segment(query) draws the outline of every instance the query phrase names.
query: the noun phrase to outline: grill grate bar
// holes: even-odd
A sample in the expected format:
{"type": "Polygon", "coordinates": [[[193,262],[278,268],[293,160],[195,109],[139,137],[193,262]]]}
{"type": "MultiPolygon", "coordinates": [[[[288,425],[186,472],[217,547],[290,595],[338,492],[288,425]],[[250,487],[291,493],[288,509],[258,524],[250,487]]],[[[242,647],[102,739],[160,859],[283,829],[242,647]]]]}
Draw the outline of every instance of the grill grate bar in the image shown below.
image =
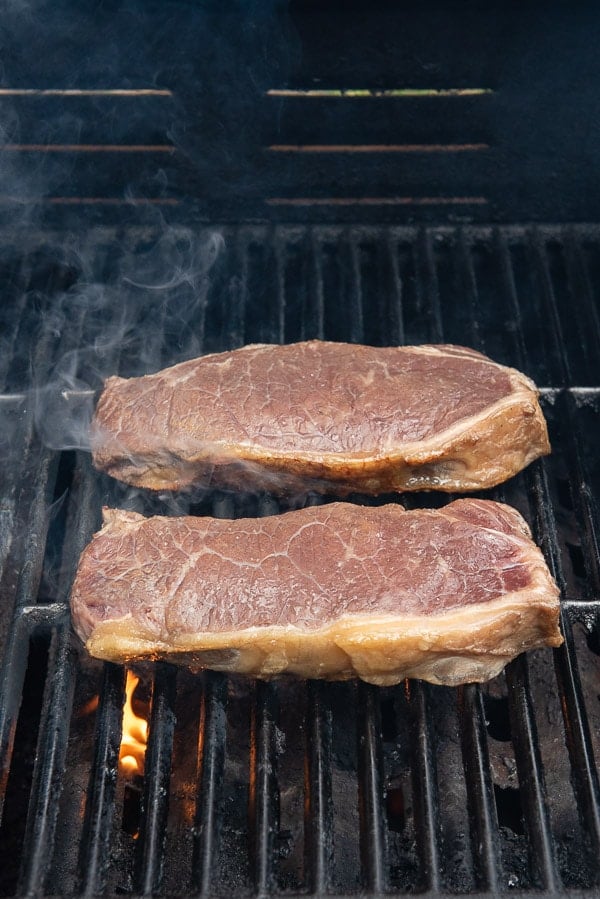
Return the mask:
{"type": "Polygon", "coordinates": [[[350,255],[350,270],[351,274],[349,292],[350,290],[350,342],[364,342],[364,336],[363,300],[362,277],[360,258],[360,250],[356,236],[352,233],[349,239],[350,255]]]}
{"type": "Polygon", "coordinates": [[[532,705],[527,662],[523,657],[519,657],[506,668],[512,738],[519,781],[523,802],[524,822],[530,846],[530,861],[532,870],[537,872],[543,889],[554,892],[559,889],[560,884],[548,814],[546,793],[535,720],[532,705]]]}
{"type": "Polygon", "coordinates": [[[65,620],[53,633],[50,652],[50,664],[47,677],[39,735],[33,781],[30,797],[19,882],[19,891],[26,894],[38,894],[43,891],[44,883],[51,859],[66,757],[76,670],[76,653],[72,644],[69,622],[65,620]]]}
{"type": "Polygon", "coordinates": [[[401,345],[406,343],[403,304],[403,285],[398,258],[398,242],[390,235],[385,245],[385,251],[388,264],[388,273],[387,282],[389,294],[392,299],[390,309],[390,334],[391,342],[401,345]]]}
{"type": "MultiPolygon", "coordinates": [[[[584,703],[574,646],[571,624],[567,615],[562,615],[561,627],[566,643],[554,652],[556,675],[560,694],[563,699],[562,708],[568,747],[573,775],[573,784],[583,829],[589,843],[593,870],[597,870],[596,861],[600,852],[600,790],[597,771],[584,703]]],[[[596,881],[600,880],[600,875],[596,873],[596,881]]]]}
{"type": "Polygon", "coordinates": [[[95,750],[85,815],[80,856],[80,891],[85,896],[97,895],[105,889],[110,859],[110,841],[115,798],[118,763],[121,738],[122,713],[125,685],[125,672],[121,666],[105,663],[98,710],[96,720],[94,744],[95,750]]]}
{"type": "Polygon", "coordinates": [[[359,773],[359,809],[361,836],[360,844],[363,881],[366,888],[374,892],[384,892],[387,884],[387,856],[383,769],[380,698],[377,688],[359,681],[358,685],[359,729],[358,763],[359,773]]]}
{"type": "MultiPolygon", "coordinates": [[[[322,247],[314,227],[311,231],[311,247],[312,273],[314,281],[314,324],[311,329],[312,310],[308,307],[302,318],[302,340],[313,336],[323,340],[325,336],[325,304],[322,247]]],[[[310,293],[307,302],[311,303],[310,293]]]]}
{"type": "Polygon", "coordinates": [[[137,862],[137,889],[140,894],[149,895],[160,889],[167,817],[173,736],[175,722],[176,670],[171,666],[161,663],[156,663],[148,741],[145,759],[144,787],[140,828],[140,849],[137,862]]]}
{"type": "Polygon", "coordinates": [[[223,675],[205,671],[202,698],[197,780],[198,786],[192,866],[192,880],[194,888],[202,895],[212,894],[214,884],[213,878],[218,850],[218,809],[224,765],[226,729],[227,682],[223,675]]]}
{"type": "Polygon", "coordinates": [[[284,343],[286,338],[286,296],[285,273],[285,251],[279,234],[274,245],[275,276],[276,288],[276,292],[278,300],[277,307],[277,319],[275,329],[276,342],[284,343]]]}
{"type": "Polygon", "coordinates": [[[578,329],[580,340],[580,351],[586,361],[586,374],[590,383],[596,382],[598,353],[600,348],[600,316],[598,306],[596,302],[584,253],[579,239],[573,229],[567,228],[564,235],[564,242],[569,289],[572,300],[578,304],[578,313],[575,319],[578,329]]]}
{"type": "Polygon", "coordinates": [[[496,891],[499,879],[498,821],[489,761],[484,711],[481,690],[478,685],[470,684],[459,689],[459,703],[463,759],[466,780],[469,786],[467,794],[471,832],[471,840],[475,863],[477,884],[481,889],[496,891]]]}
{"type": "MultiPolygon", "coordinates": [[[[117,785],[119,753],[122,733],[122,719],[125,694],[125,669],[121,666],[104,663],[95,728],[94,748],[78,863],[80,891],[86,896],[96,895],[106,888],[111,861],[111,840],[117,785]]],[[[62,560],[60,583],[66,596],[75,574],[81,552],[100,523],[100,501],[97,477],[88,454],[78,452],[70,503],[73,512],[62,560]]],[[[110,360],[116,369],[118,358],[114,353],[110,360]]]]}
{"type": "Polygon", "coordinates": [[[305,758],[305,833],[306,863],[308,871],[308,886],[312,894],[323,894],[329,890],[333,858],[333,811],[331,770],[332,714],[323,683],[318,681],[308,681],[307,686],[306,739],[305,758]]]}
{"type": "Polygon", "coordinates": [[[24,484],[19,503],[27,507],[26,544],[21,553],[23,561],[15,597],[15,607],[20,608],[37,599],[42,573],[45,546],[49,524],[49,510],[52,503],[52,497],[58,469],[59,458],[57,453],[45,451],[40,452],[38,464],[32,485],[24,484]]]}
{"type": "MultiPolygon", "coordinates": [[[[566,643],[554,652],[555,668],[575,784],[581,806],[590,810],[594,847],[600,847],[598,778],[594,762],[570,625],[563,610],[561,617],[561,627],[566,643]]],[[[540,780],[536,778],[541,768],[537,746],[531,745],[535,735],[529,688],[519,684],[519,677],[528,673],[523,661],[518,660],[506,672],[514,687],[510,714],[515,717],[516,740],[521,742],[521,752],[517,753],[517,765],[529,761],[533,766],[533,781],[528,783],[528,800],[529,818],[537,818],[536,841],[532,862],[538,865],[547,889],[555,889],[557,885],[556,863],[552,849],[548,815],[540,780]],[[536,752],[536,759],[527,759],[524,755],[532,750],[536,752]],[[537,809],[531,803],[541,802],[537,809]]],[[[539,462],[525,475],[534,504],[533,533],[564,596],[566,592],[551,501],[543,462],[539,462]]],[[[524,341],[521,309],[517,294],[513,268],[505,237],[497,231],[496,244],[500,251],[506,286],[516,324],[516,347],[519,367],[530,369],[530,362],[524,341]]],[[[560,324],[544,249],[536,231],[533,238],[533,252],[541,278],[545,298],[553,325],[553,341],[562,360],[560,324]]],[[[527,773],[518,768],[520,783],[527,773]]],[[[567,371],[561,362],[563,374],[567,376],[567,371]]]]}
{"type": "Polygon", "coordinates": [[[416,244],[417,254],[415,262],[415,270],[417,274],[417,287],[419,294],[419,305],[425,308],[429,324],[430,341],[434,343],[443,343],[443,328],[440,299],[440,294],[431,231],[424,229],[420,229],[416,244]]]}
{"type": "MultiPolygon", "coordinates": [[[[508,692],[508,706],[513,746],[522,801],[523,822],[529,845],[530,867],[545,890],[557,890],[560,882],[548,808],[548,796],[544,781],[544,776],[530,685],[528,659],[520,656],[505,668],[505,676],[508,692]]],[[[500,501],[505,501],[504,488],[496,488],[496,498],[500,501]]]]}
{"type": "Polygon", "coordinates": [[[564,386],[572,383],[572,376],[569,359],[566,350],[566,345],[556,299],[545,243],[539,229],[533,228],[531,235],[532,257],[540,282],[542,298],[547,311],[553,343],[554,356],[558,364],[558,371],[561,383],[564,386]]]}
{"type": "MultiPolygon", "coordinates": [[[[27,609],[32,626],[36,620],[55,624],[50,657],[50,667],[46,678],[44,710],[39,733],[38,748],[25,835],[20,880],[23,890],[28,892],[41,890],[52,858],[52,850],[62,788],[70,725],[70,714],[75,686],[76,653],[71,641],[67,602],[35,606],[20,606],[23,612],[27,609]]],[[[66,600],[70,582],[78,556],[93,530],[92,523],[97,498],[89,460],[85,459],[79,467],[81,476],[78,487],[71,493],[69,506],[76,514],[68,517],[62,564],[58,579],[57,594],[66,600]]],[[[30,602],[37,594],[37,585],[26,583],[21,588],[30,602]]],[[[47,516],[45,508],[43,513],[33,519],[41,521],[45,528],[43,539],[37,545],[43,550],[46,540],[47,516]]],[[[56,454],[43,453],[43,458],[50,463],[57,462],[56,454]]],[[[47,485],[45,490],[36,489],[36,499],[47,492],[47,485]]],[[[38,584],[41,567],[35,576],[34,583],[38,584]]]]}
{"type": "MultiPolygon", "coordinates": [[[[574,784],[579,808],[585,812],[584,831],[591,842],[593,858],[597,858],[596,848],[600,849],[600,789],[578,666],[571,625],[564,608],[561,612],[561,629],[566,642],[554,652],[554,660],[574,784]]],[[[537,499],[534,537],[543,549],[553,575],[557,581],[563,595],[566,589],[562,568],[554,518],[551,511],[550,498],[544,465],[530,475],[532,490],[537,499]]]]}
{"type": "MultiPolygon", "coordinates": [[[[593,496],[591,492],[591,482],[574,437],[578,430],[576,423],[576,413],[575,400],[567,394],[567,399],[562,408],[568,423],[566,443],[568,450],[572,484],[576,484],[571,490],[573,501],[578,513],[578,521],[584,521],[582,537],[586,551],[586,559],[591,562],[594,585],[597,590],[600,583],[600,560],[598,554],[600,544],[595,525],[598,517],[593,496]]],[[[547,257],[545,253],[541,256],[544,274],[543,282],[545,287],[543,294],[548,313],[553,325],[554,340],[557,345],[562,367],[566,375],[570,376],[568,356],[558,313],[555,295],[549,280],[547,257]]],[[[585,296],[591,293],[591,286],[588,279],[584,279],[586,285],[582,291],[579,282],[573,283],[573,271],[570,275],[570,284],[573,295],[581,293],[585,296]]],[[[593,318],[597,325],[597,314],[593,318]]]]}
{"type": "Polygon", "coordinates": [[[4,656],[1,670],[0,691],[0,819],[3,812],[7,783],[11,765],[15,734],[27,664],[29,636],[29,624],[26,616],[17,614],[13,622],[4,651],[4,656]]]}
{"type": "Polygon", "coordinates": [[[257,681],[252,710],[250,762],[251,768],[250,795],[250,817],[253,830],[251,852],[254,864],[254,883],[256,892],[261,895],[271,892],[275,885],[275,873],[273,868],[275,841],[279,823],[279,797],[276,768],[278,703],[275,685],[269,682],[257,681]]]}
{"type": "Polygon", "coordinates": [[[223,336],[225,344],[232,348],[242,346],[244,342],[245,316],[245,311],[247,295],[248,267],[248,248],[243,232],[240,232],[235,242],[236,269],[239,273],[239,277],[231,281],[229,288],[229,298],[226,322],[223,336]]]}
{"type": "Polygon", "coordinates": [[[577,424],[577,412],[575,398],[568,392],[562,405],[568,425],[565,443],[567,447],[571,485],[571,494],[577,517],[587,571],[597,595],[600,591],[600,541],[597,528],[600,524],[600,512],[592,490],[592,479],[580,449],[579,442],[575,436],[579,431],[577,424]]]}
{"type": "MultiPolygon", "coordinates": [[[[14,312],[12,318],[12,322],[7,335],[3,324],[4,344],[3,351],[0,357],[0,386],[4,389],[6,384],[6,380],[9,375],[12,360],[15,358],[16,353],[17,339],[22,319],[25,314],[28,295],[28,290],[22,289],[19,294],[14,304],[14,312]]],[[[4,275],[9,285],[12,280],[18,281],[22,278],[24,282],[27,276],[25,270],[25,260],[13,267],[4,275]]]]}
{"type": "Polygon", "coordinates": [[[35,473],[31,493],[23,486],[19,505],[24,506],[24,500],[28,500],[28,515],[23,531],[26,535],[24,546],[18,538],[11,549],[20,559],[20,569],[14,599],[15,615],[8,639],[0,684],[0,761],[2,774],[0,803],[3,803],[5,787],[12,756],[14,736],[19,709],[19,700],[22,691],[27,657],[27,622],[20,613],[38,594],[42,573],[45,543],[48,529],[48,510],[52,501],[52,493],[58,467],[57,453],[40,452],[38,468],[35,473]]]}
{"type": "Polygon", "coordinates": [[[481,352],[485,353],[485,346],[481,331],[478,311],[481,307],[472,253],[464,229],[460,228],[458,234],[457,259],[461,275],[461,285],[469,310],[468,320],[470,345],[481,352]]]}
{"type": "MultiPolygon", "coordinates": [[[[559,690],[575,790],[580,809],[586,812],[584,831],[591,843],[591,851],[595,859],[600,848],[600,790],[586,711],[582,691],[571,626],[563,609],[561,613],[561,628],[566,642],[554,652],[555,671],[559,690]]],[[[560,557],[558,538],[544,463],[540,463],[527,475],[535,503],[535,521],[534,536],[544,553],[563,596],[567,593],[560,557]]],[[[538,265],[541,261],[544,289],[544,299],[555,327],[553,333],[565,374],[568,373],[557,310],[545,256],[541,255],[538,241],[538,265]]],[[[591,509],[584,499],[588,490],[580,490],[587,480],[577,448],[571,440],[571,461],[575,463],[577,488],[572,490],[575,504],[583,513],[594,544],[596,540],[591,509]]],[[[572,432],[574,425],[571,402],[567,402],[567,429],[572,432]]]]}
{"type": "MultiPolygon", "coordinates": [[[[49,524],[50,512],[59,463],[59,453],[41,447],[34,433],[34,421],[31,413],[26,419],[23,430],[19,435],[19,454],[11,457],[8,468],[20,474],[21,482],[18,487],[18,503],[21,509],[26,510],[27,520],[17,530],[12,549],[19,561],[19,578],[14,601],[15,610],[34,601],[38,594],[42,574],[44,554],[49,524]]],[[[52,329],[48,328],[38,340],[32,353],[31,366],[41,384],[49,378],[54,352],[58,358],[79,344],[85,317],[84,309],[73,315],[73,327],[64,329],[56,349],[53,343],[52,329]]]]}
{"type": "Polygon", "coordinates": [[[504,289],[503,293],[508,298],[510,315],[516,326],[511,333],[514,348],[516,355],[516,363],[520,370],[525,369],[527,357],[527,351],[524,336],[523,320],[518,295],[513,265],[505,233],[499,229],[495,229],[493,235],[493,242],[497,257],[500,262],[500,270],[504,289]]]}
{"type": "Polygon", "coordinates": [[[413,758],[412,766],[414,817],[422,879],[421,888],[436,893],[441,889],[440,841],[438,832],[439,812],[436,764],[428,709],[427,686],[419,681],[411,681],[408,686],[412,718],[413,758]]]}
{"type": "Polygon", "coordinates": [[[70,589],[76,573],[80,555],[100,523],[100,500],[97,482],[89,454],[78,451],[70,495],[69,510],[69,522],[61,562],[58,584],[58,594],[67,604],[70,589]]]}

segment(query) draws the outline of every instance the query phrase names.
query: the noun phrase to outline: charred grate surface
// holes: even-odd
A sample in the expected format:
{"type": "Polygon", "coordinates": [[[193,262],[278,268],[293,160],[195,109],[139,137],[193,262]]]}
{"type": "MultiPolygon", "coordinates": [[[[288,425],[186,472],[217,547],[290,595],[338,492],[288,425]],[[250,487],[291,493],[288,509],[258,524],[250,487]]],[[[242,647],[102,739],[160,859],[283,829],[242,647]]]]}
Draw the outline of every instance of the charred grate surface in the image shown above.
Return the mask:
{"type": "MultiPolygon", "coordinates": [[[[426,228],[247,225],[199,230],[105,229],[74,235],[0,235],[4,291],[0,363],[2,434],[0,576],[3,661],[0,676],[1,852],[0,894],[265,895],[495,894],[516,889],[520,895],[595,894],[600,878],[600,806],[596,762],[600,729],[600,569],[598,516],[600,226],[426,228]],[[413,682],[383,690],[356,683],[252,682],[210,673],[197,676],[165,666],[145,669],[137,702],[150,724],[144,779],[127,776],[118,766],[125,672],[84,657],[69,629],[68,593],[80,551],[97,527],[103,502],[161,514],[269,515],[285,509],[271,497],[216,494],[150,497],[94,473],[87,454],[77,449],[83,420],[73,396],[47,406],[55,388],[96,387],[108,373],[137,374],[190,356],[256,341],[291,341],[311,337],[385,344],[442,341],[468,344],[526,372],[540,384],[555,452],[490,495],[514,504],[527,518],[563,591],[564,647],[519,658],[491,683],[454,690],[413,682]]],[[[406,499],[412,505],[444,504],[449,499],[433,495],[406,499]]],[[[293,504],[321,501],[306,495],[293,504]]]]}

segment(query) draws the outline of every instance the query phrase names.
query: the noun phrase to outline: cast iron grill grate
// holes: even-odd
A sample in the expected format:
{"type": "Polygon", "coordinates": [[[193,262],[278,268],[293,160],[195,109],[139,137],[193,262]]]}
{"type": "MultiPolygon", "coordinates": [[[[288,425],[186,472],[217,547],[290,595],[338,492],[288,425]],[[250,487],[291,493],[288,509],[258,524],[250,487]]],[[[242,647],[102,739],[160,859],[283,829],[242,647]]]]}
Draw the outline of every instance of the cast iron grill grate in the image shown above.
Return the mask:
{"type": "MultiPolygon", "coordinates": [[[[0,682],[2,894],[356,895],[409,893],[490,895],[503,890],[552,894],[596,891],[599,877],[600,813],[596,764],[600,718],[598,480],[600,226],[426,228],[245,225],[174,233],[167,246],[180,249],[178,280],[150,285],[153,254],[160,253],[164,236],[145,229],[93,231],[86,244],[32,235],[16,250],[4,234],[3,395],[26,389],[33,370],[37,384],[45,384],[56,365],[75,360],[72,372],[94,386],[101,357],[105,373],[155,368],[195,352],[216,351],[254,341],[289,341],[312,337],[386,344],[443,341],[468,344],[527,372],[541,385],[554,453],[490,495],[514,504],[527,518],[563,591],[564,647],[518,659],[490,684],[451,690],[414,682],[383,690],[356,683],[250,682],[208,673],[198,677],[158,664],[144,678],[149,737],[144,782],[128,781],[118,768],[125,671],[85,659],[70,631],[67,600],[79,553],[98,525],[101,503],[118,504],[163,514],[268,515],[287,508],[269,496],[210,494],[154,498],[124,488],[95,473],[85,452],[53,450],[41,442],[32,424],[31,397],[1,401],[4,431],[0,554],[4,653],[0,682]],[[130,319],[119,344],[98,346],[99,328],[122,320],[125,306],[130,319]],[[212,267],[188,262],[210,244],[218,248],[212,267]],[[68,310],[57,327],[56,309],[68,310]]],[[[442,504],[448,497],[408,497],[411,505],[442,504]]],[[[295,496],[295,505],[319,500],[295,496]]]]}

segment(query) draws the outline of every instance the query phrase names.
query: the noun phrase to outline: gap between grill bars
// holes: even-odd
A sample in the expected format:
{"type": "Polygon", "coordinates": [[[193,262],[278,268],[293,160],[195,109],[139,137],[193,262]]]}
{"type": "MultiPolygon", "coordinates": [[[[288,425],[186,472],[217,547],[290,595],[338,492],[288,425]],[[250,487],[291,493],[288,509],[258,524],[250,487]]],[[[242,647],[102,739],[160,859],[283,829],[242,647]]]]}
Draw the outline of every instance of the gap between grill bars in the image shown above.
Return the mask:
{"type": "MultiPolygon", "coordinates": [[[[310,895],[488,895],[515,887],[524,895],[573,895],[597,887],[600,809],[596,756],[600,717],[594,683],[600,673],[597,466],[600,233],[598,226],[428,228],[245,225],[181,232],[183,242],[219,233],[224,245],[206,279],[203,302],[194,306],[186,287],[166,288],[158,304],[151,289],[126,287],[122,277],[160,237],[145,229],[102,230],[87,236],[86,259],[93,276],[115,286],[133,320],[126,352],[113,347],[105,373],[135,374],[177,361],[188,352],[213,352],[252,342],[289,341],[313,337],[378,344],[446,342],[465,343],[526,372],[546,388],[543,397],[555,453],[490,495],[517,506],[527,517],[563,592],[563,647],[519,660],[491,684],[452,690],[415,682],[381,690],[364,684],[252,683],[211,673],[196,676],[161,665],[143,671],[150,727],[143,784],[128,785],[118,763],[124,683],[122,668],[89,662],[70,633],[67,602],[79,553],[98,526],[101,504],[128,505],[149,513],[236,516],[279,514],[287,505],[272,498],[207,493],[190,501],[134,495],[94,471],[85,452],[59,452],[40,445],[27,403],[14,403],[7,419],[15,452],[3,476],[1,580],[3,659],[0,681],[0,739],[3,815],[0,841],[7,864],[0,880],[0,894],[310,895]],[[123,827],[127,788],[137,797],[135,834],[123,827]],[[138,321],[151,327],[148,338],[133,327],[138,321]]],[[[62,302],[83,277],[64,262],[54,262],[38,284],[48,235],[30,235],[16,253],[6,250],[6,285],[12,301],[2,313],[11,358],[3,359],[1,393],[28,393],[23,359],[32,359],[39,378],[90,338],[94,324],[84,302],[59,335],[36,331],[31,284],[49,305],[62,302]]],[[[424,506],[446,500],[412,495],[409,505],[424,506]]]]}

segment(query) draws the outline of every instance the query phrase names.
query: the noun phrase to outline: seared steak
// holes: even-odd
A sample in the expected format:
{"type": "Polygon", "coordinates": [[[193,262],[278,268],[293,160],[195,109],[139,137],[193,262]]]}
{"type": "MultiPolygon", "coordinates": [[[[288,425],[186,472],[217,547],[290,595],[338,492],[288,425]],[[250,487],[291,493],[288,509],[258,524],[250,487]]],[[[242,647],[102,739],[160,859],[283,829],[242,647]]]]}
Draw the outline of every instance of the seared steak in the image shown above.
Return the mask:
{"type": "Polygon", "coordinates": [[[374,684],[389,685],[411,676],[449,685],[492,678],[512,657],[535,646],[560,644],[558,591],[522,517],[510,507],[489,501],[466,499],[453,502],[441,510],[406,511],[392,504],[376,508],[336,503],[259,519],[147,518],[131,512],[104,510],[105,525],[82,554],[71,598],[74,627],[92,655],[116,662],[160,658],[198,668],[205,667],[266,677],[288,672],[307,677],[345,679],[356,675],[374,684]]]}
{"type": "Polygon", "coordinates": [[[133,379],[109,378],[99,399],[91,434],[94,465],[128,484],[155,489],[178,489],[193,484],[289,491],[310,489],[341,494],[356,491],[368,493],[428,489],[459,491],[486,488],[500,483],[549,450],[547,431],[534,384],[524,375],[471,350],[452,346],[378,347],[311,341],[292,345],[254,345],[185,362],[152,375],[133,379]]]}

